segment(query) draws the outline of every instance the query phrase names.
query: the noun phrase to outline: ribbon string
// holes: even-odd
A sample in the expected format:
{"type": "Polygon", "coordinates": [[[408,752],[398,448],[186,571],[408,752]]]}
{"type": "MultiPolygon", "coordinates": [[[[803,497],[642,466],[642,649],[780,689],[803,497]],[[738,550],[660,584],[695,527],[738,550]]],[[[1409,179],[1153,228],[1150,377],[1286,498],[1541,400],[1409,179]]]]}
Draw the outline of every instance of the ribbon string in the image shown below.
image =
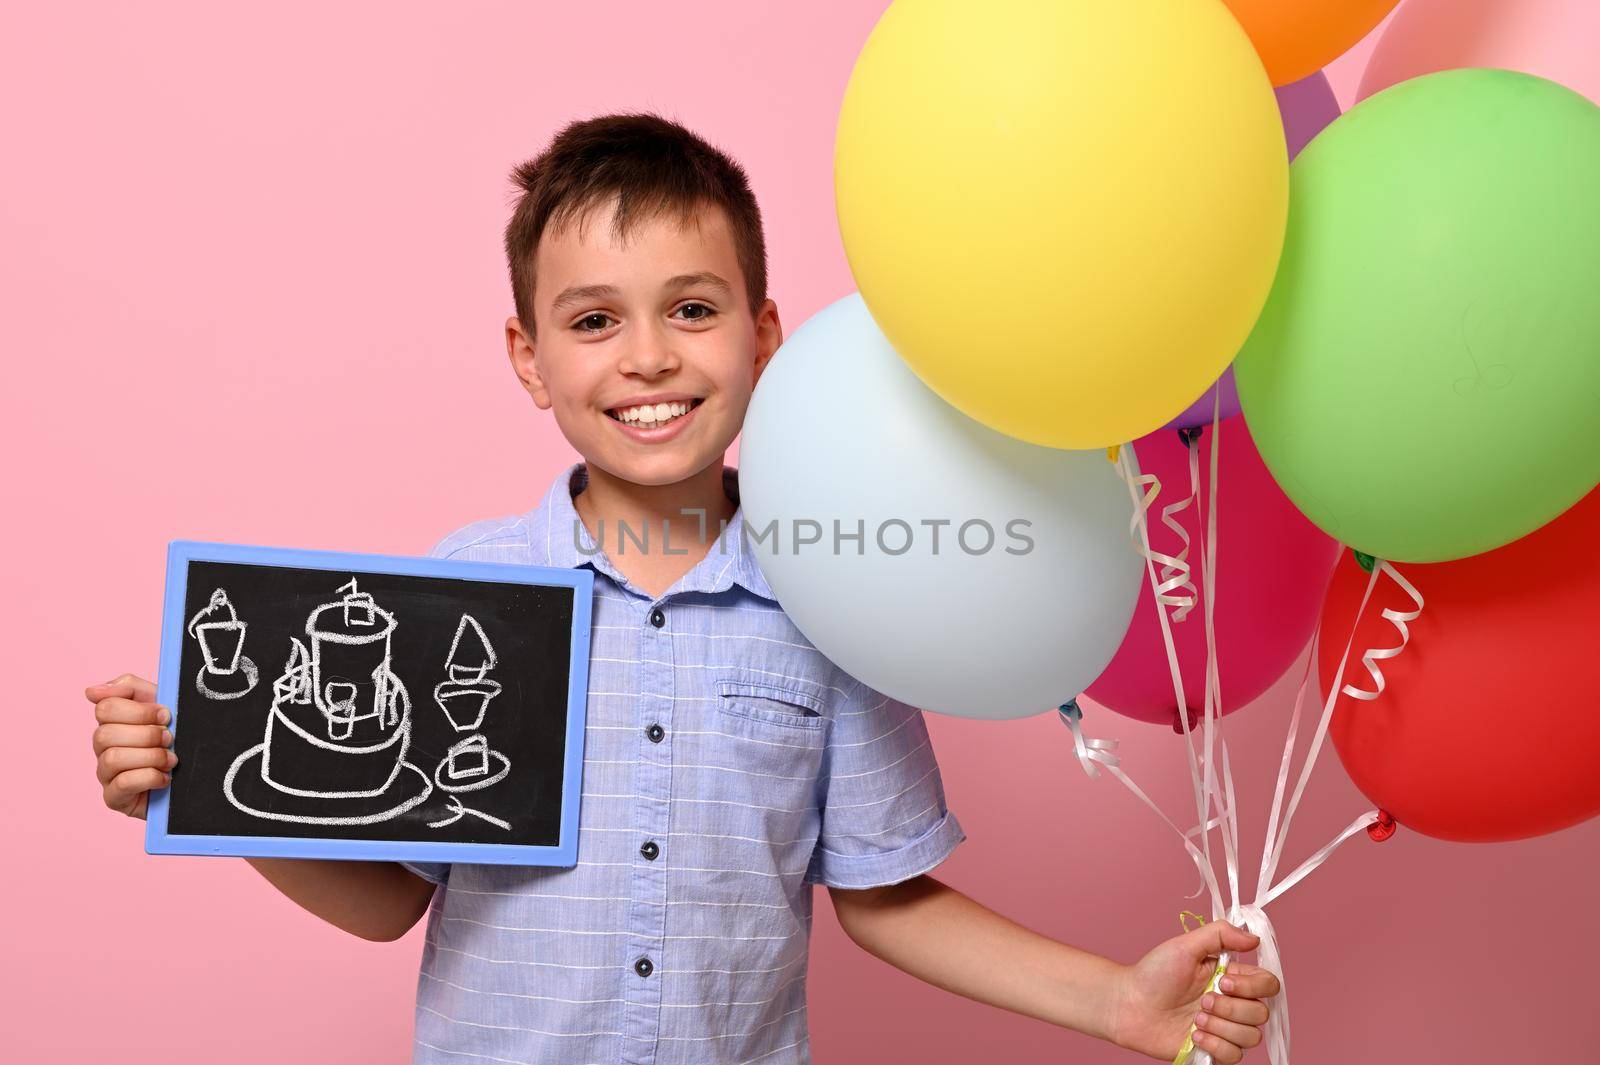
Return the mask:
{"type": "Polygon", "coordinates": [[[1386,560],[1375,560],[1374,575],[1387,574],[1413,601],[1414,609],[1406,612],[1387,607],[1382,610],[1382,616],[1398,630],[1400,642],[1391,647],[1369,649],[1362,655],[1362,663],[1370,675],[1374,686],[1371,691],[1352,684],[1345,684],[1342,692],[1362,701],[1375,700],[1385,689],[1385,678],[1376,661],[1396,658],[1406,647],[1411,639],[1408,623],[1416,621],[1424,609],[1424,599],[1413,585],[1386,560]]]}
{"type": "MultiPolygon", "coordinates": [[[[1158,477],[1134,472],[1130,445],[1107,452],[1128,487],[1134,511],[1129,534],[1143,560],[1155,602],[1189,764],[1198,823],[1186,833],[1127,775],[1116,752],[1117,741],[1084,737],[1081,711],[1074,699],[1060,708],[1061,717],[1072,733],[1078,760],[1091,779],[1109,771],[1177,833],[1203,880],[1193,899],[1209,888],[1214,919],[1225,919],[1259,937],[1259,964],[1278,975],[1281,984],[1265,1032],[1266,1053],[1273,1065],[1289,1065],[1290,1032],[1287,987],[1277,935],[1265,908],[1325,862],[1344,842],[1383,818],[1377,809],[1365,812],[1288,874],[1274,881],[1285,851],[1289,830],[1326,737],[1339,694],[1371,701],[1384,691],[1384,678],[1376,663],[1396,656],[1409,644],[1409,625],[1423,610],[1423,597],[1391,564],[1377,560],[1352,624],[1347,641],[1292,790],[1288,785],[1314,662],[1318,661],[1322,624],[1316,626],[1297,692],[1276,779],[1255,891],[1247,903],[1240,892],[1237,804],[1229,750],[1222,728],[1223,711],[1215,632],[1219,411],[1214,401],[1208,481],[1202,492],[1198,450],[1189,440],[1190,496],[1161,510],[1162,522],[1179,535],[1184,547],[1175,557],[1150,548],[1149,514],[1162,489],[1158,477]],[[1382,616],[1399,630],[1398,646],[1370,649],[1361,658],[1376,687],[1371,691],[1343,684],[1359,626],[1380,575],[1394,580],[1414,601],[1412,611],[1385,609],[1382,616]],[[1187,616],[1197,602],[1204,607],[1206,654],[1202,724],[1192,728],[1171,625],[1187,616]],[[1203,513],[1204,527],[1198,546],[1199,590],[1195,587],[1188,557],[1192,541],[1176,516],[1192,505],[1203,513]],[[1228,895],[1225,906],[1210,842],[1211,829],[1220,829],[1228,895]],[[1201,749],[1197,752],[1195,731],[1200,731],[1201,749]]],[[[1210,1055],[1192,1045],[1193,1028],[1174,1064],[1211,1065],[1210,1055]]],[[[1208,985],[1213,988],[1231,959],[1224,951],[1208,985]]]]}
{"type": "Polygon", "coordinates": [[[1182,623],[1193,608],[1197,593],[1187,561],[1191,545],[1191,538],[1185,526],[1177,519],[1177,515],[1197,502],[1199,491],[1198,450],[1193,444],[1189,436],[1181,433],[1185,442],[1190,478],[1189,495],[1162,508],[1161,521],[1184,545],[1173,558],[1174,563],[1164,563],[1160,569],[1161,586],[1171,588],[1173,593],[1186,589],[1187,595],[1169,595],[1169,604],[1176,604],[1170,618],[1173,623],[1182,623]]]}
{"type": "Polygon", "coordinates": [[[1202,853],[1192,842],[1196,837],[1218,826],[1223,820],[1223,814],[1187,830],[1181,829],[1120,767],[1120,759],[1112,753],[1119,741],[1087,738],[1083,735],[1081,723],[1082,713],[1074,699],[1058,708],[1059,715],[1071,732],[1080,762],[1091,779],[1097,779],[1102,766],[1176,833],[1200,873],[1202,882],[1198,889],[1186,897],[1195,899],[1210,886],[1215,890],[1216,884],[1214,873],[1202,853]]]}
{"type": "Polygon", "coordinates": [[[1163,521],[1178,532],[1184,542],[1184,548],[1175,556],[1153,550],[1149,545],[1146,514],[1153,506],[1161,490],[1160,479],[1152,474],[1134,473],[1127,462],[1127,453],[1133,449],[1131,444],[1120,450],[1114,461],[1134,495],[1135,513],[1130,520],[1129,535],[1136,552],[1148,562],[1161,565],[1160,579],[1154,582],[1154,592],[1157,603],[1175,608],[1175,612],[1185,617],[1196,603],[1188,559],[1189,536],[1174,516],[1191,503],[1191,498],[1168,505],[1163,512],[1163,521]],[[1189,589],[1188,594],[1180,594],[1183,588],[1189,589]]]}
{"type": "MultiPolygon", "coordinates": [[[[1131,526],[1135,547],[1144,559],[1147,577],[1156,601],[1156,613],[1168,662],[1179,720],[1185,739],[1185,752],[1189,763],[1192,792],[1197,814],[1197,822],[1203,824],[1209,821],[1212,798],[1203,788],[1199,760],[1192,743],[1186,697],[1170,622],[1160,593],[1161,583],[1157,580],[1154,563],[1164,557],[1150,549],[1147,511],[1160,490],[1159,480],[1152,475],[1136,474],[1128,454],[1134,450],[1131,443],[1117,451],[1114,462],[1129,491],[1134,510],[1131,526]],[[1139,489],[1153,485],[1152,491],[1143,492],[1139,489]]],[[[1220,912],[1223,906],[1221,891],[1215,875],[1209,831],[1201,834],[1204,863],[1202,876],[1211,896],[1213,912],[1220,912]]]]}
{"type": "MultiPolygon", "coordinates": [[[[1350,633],[1306,755],[1287,807],[1282,806],[1283,790],[1292,751],[1291,743],[1298,726],[1303,699],[1297,699],[1295,715],[1291,722],[1290,735],[1275,791],[1274,804],[1270,820],[1277,824],[1276,836],[1269,834],[1258,884],[1269,884],[1281,859],[1291,821],[1297,809],[1325,739],[1347,666],[1359,622],[1372,595],[1378,572],[1374,570],[1352,623],[1350,633]]],[[[1314,639],[1310,662],[1318,660],[1320,629],[1314,639]]],[[[1302,682],[1303,686],[1310,683],[1310,663],[1302,682]]]]}
{"type": "MultiPolygon", "coordinates": [[[[1204,757],[1208,770],[1214,767],[1214,739],[1221,744],[1225,784],[1223,802],[1226,808],[1234,809],[1235,802],[1229,752],[1221,728],[1221,686],[1216,653],[1215,596],[1217,549],[1217,509],[1214,504],[1221,450],[1219,391],[1213,393],[1213,413],[1209,462],[1209,488],[1204,503],[1205,527],[1201,545],[1201,564],[1207,656],[1204,692],[1206,750],[1204,757]]],[[[1238,834],[1237,817],[1231,817],[1222,826],[1224,852],[1231,899],[1239,899],[1238,872],[1238,834]]],[[[1198,436],[1190,442],[1189,452],[1191,480],[1196,497],[1200,497],[1198,436]]],[[[1214,789],[1215,777],[1208,781],[1214,789]]]]}
{"type": "Polygon", "coordinates": [[[1100,774],[1099,764],[1115,767],[1120,765],[1120,759],[1113,753],[1120,743],[1116,740],[1088,739],[1084,737],[1081,725],[1082,711],[1074,699],[1058,708],[1059,714],[1073,736],[1076,754],[1085,773],[1091,779],[1097,779],[1100,774]]]}

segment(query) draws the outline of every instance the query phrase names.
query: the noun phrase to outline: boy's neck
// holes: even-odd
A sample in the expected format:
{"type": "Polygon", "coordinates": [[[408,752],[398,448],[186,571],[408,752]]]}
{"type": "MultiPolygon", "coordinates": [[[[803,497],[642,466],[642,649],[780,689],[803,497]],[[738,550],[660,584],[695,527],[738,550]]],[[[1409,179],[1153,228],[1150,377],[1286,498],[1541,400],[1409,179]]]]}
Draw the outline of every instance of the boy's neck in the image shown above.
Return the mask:
{"type": "MultiPolygon", "coordinates": [[[[615,551],[620,527],[627,526],[632,536],[641,538],[648,529],[648,556],[663,555],[664,530],[670,528],[670,544],[675,554],[666,557],[699,560],[704,554],[703,548],[716,541],[724,523],[732,519],[736,506],[723,489],[723,463],[720,459],[685,480],[665,485],[641,485],[621,479],[587,462],[587,484],[574,499],[575,510],[598,545],[609,554],[615,551]],[[691,552],[687,557],[676,553],[685,548],[691,552]]],[[[627,552],[637,553],[636,541],[628,541],[627,552]]]]}

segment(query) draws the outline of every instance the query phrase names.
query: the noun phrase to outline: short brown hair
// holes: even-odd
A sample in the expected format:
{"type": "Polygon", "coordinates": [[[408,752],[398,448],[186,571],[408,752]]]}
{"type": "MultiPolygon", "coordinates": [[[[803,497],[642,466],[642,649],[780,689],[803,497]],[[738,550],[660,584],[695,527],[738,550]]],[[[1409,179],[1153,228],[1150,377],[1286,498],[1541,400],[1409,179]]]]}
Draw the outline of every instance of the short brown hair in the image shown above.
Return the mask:
{"type": "Polygon", "coordinates": [[[729,220],[753,315],[765,301],[767,285],[766,253],[760,212],[744,169],[733,159],[681,125],[650,111],[603,115],[567,124],[538,156],[515,167],[510,178],[520,190],[504,239],[517,316],[531,335],[534,329],[533,301],[535,252],[544,229],[583,215],[615,194],[619,198],[612,232],[622,240],[636,221],[674,211],[686,225],[701,204],[720,206],[729,220]]]}

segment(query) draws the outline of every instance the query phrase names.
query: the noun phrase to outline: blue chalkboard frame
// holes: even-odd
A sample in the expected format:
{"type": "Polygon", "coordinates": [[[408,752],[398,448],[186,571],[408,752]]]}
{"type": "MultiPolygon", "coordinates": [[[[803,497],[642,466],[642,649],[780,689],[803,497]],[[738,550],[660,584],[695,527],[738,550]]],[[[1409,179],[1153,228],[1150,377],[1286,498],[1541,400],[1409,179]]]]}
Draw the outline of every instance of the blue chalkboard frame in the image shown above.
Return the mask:
{"type": "Polygon", "coordinates": [[[305,837],[237,836],[175,834],[168,831],[168,791],[162,788],[149,793],[145,852],[152,854],[553,866],[574,866],[577,855],[587,702],[594,573],[590,570],[175,540],[169,545],[156,699],[173,713],[172,729],[176,735],[181,726],[178,698],[189,563],[203,561],[451,578],[566,587],[575,589],[559,843],[554,846],[418,841],[369,840],[305,837]]]}

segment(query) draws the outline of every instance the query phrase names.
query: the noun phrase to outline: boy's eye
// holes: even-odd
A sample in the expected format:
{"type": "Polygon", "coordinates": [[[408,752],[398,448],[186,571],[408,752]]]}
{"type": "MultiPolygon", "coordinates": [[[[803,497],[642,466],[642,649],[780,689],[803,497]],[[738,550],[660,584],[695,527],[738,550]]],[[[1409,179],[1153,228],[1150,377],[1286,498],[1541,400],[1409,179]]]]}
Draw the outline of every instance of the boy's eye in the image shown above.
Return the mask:
{"type": "Polygon", "coordinates": [[[579,319],[575,326],[580,332],[598,332],[603,330],[609,320],[609,316],[596,312],[579,319]]]}
{"type": "Polygon", "coordinates": [[[703,321],[718,313],[713,309],[704,303],[692,302],[683,305],[678,308],[678,312],[686,312],[695,309],[702,313],[686,316],[684,320],[689,321],[703,321]]]}

